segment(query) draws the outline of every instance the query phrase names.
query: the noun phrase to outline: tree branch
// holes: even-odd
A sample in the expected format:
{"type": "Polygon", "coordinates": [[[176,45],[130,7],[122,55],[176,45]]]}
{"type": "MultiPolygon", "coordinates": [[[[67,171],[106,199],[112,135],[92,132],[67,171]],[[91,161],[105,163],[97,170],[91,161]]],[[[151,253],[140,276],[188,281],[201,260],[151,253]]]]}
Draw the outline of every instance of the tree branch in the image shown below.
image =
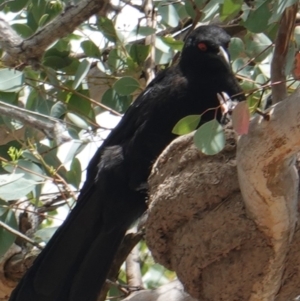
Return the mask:
{"type": "Polygon", "coordinates": [[[24,40],[21,39],[13,30],[5,20],[0,19],[0,45],[6,52],[5,63],[10,66],[15,66],[19,63],[25,64],[29,64],[36,66],[40,58],[43,54],[47,47],[57,40],[73,32],[76,28],[78,26],[94,14],[106,15],[109,8],[109,0],[83,0],[74,4],[67,6],[63,12],[53,20],[40,29],[30,37],[24,40]]]}
{"type": "Polygon", "coordinates": [[[265,121],[262,116],[258,116],[251,122],[248,136],[242,136],[238,144],[237,158],[239,182],[244,201],[249,215],[268,239],[274,253],[269,260],[268,265],[265,269],[266,275],[256,284],[255,296],[265,300],[272,300],[281,286],[285,260],[293,237],[297,219],[298,205],[298,176],[295,166],[295,155],[300,149],[299,137],[300,133],[300,88],[296,92],[282,102],[271,108],[270,113],[270,121],[265,121]]]}
{"type": "MultiPolygon", "coordinates": [[[[155,44],[156,34],[148,35],[145,39],[145,45],[149,45],[150,47],[150,52],[146,60],[145,61],[144,67],[146,80],[146,84],[148,84],[154,79],[155,75],[155,44]]],[[[157,22],[156,17],[157,19],[157,15],[152,0],[145,0],[144,11],[145,15],[147,19],[147,26],[156,29],[157,22]]]]}
{"type": "Polygon", "coordinates": [[[6,116],[13,118],[22,122],[23,123],[28,125],[41,131],[45,134],[51,139],[53,139],[59,144],[70,140],[69,136],[64,135],[65,129],[65,125],[62,121],[55,118],[31,111],[0,101],[0,114],[6,116]]]}
{"type": "Polygon", "coordinates": [[[275,43],[274,53],[271,65],[271,82],[276,83],[281,82],[281,84],[272,85],[272,100],[273,104],[277,103],[287,97],[287,92],[285,80],[286,80],[286,75],[285,70],[289,45],[294,29],[298,6],[298,2],[286,9],[281,19],[275,43]]]}
{"type": "Polygon", "coordinates": [[[41,250],[43,250],[43,247],[42,247],[37,243],[33,240],[29,238],[29,237],[17,230],[16,230],[0,220],[0,227],[4,228],[4,229],[13,234],[19,237],[36,247],[41,250]]]}

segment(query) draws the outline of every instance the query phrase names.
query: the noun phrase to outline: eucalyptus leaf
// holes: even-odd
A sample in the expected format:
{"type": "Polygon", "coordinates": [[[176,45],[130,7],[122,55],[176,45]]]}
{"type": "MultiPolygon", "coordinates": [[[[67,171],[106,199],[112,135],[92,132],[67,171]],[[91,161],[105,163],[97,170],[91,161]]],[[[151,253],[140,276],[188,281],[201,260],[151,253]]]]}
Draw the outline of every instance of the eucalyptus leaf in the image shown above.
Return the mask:
{"type": "Polygon", "coordinates": [[[177,135],[182,135],[187,134],[191,132],[197,128],[201,119],[201,115],[190,115],[183,118],[177,122],[172,131],[172,133],[176,134],[177,135]]]}
{"type": "Polygon", "coordinates": [[[101,103],[121,113],[124,113],[131,103],[132,102],[132,98],[130,95],[126,95],[124,96],[119,94],[112,88],[108,89],[102,96],[101,103]]]}
{"type": "Polygon", "coordinates": [[[264,31],[268,27],[270,16],[271,18],[272,12],[270,9],[270,1],[265,1],[255,10],[251,10],[248,16],[246,21],[244,22],[244,26],[251,31],[255,33],[259,33],[264,31]]]}
{"type": "Polygon", "coordinates": [[[158,6],[158,11],[162,18],[165,23],[167,24],[171,27],[176,27],[178,24],[180,20],[180,19],[175,8],[174,7],[171,2],[162,2],[161,5],[158,6]]]}
{"type": "Polygon", "coordinates": [[[298,2],[298,0],[275,0],[277,1],[273,1],[274,5],[273,9],[272,10],[273,13],[272,16],[269,21],[269,24],[273,23],[278,21],[284,12],[285,9],[290,6],[298,2]]]}
{"type": "Polygon", "coordinates": [[[240,11],[243,3],[243,0],[228,0],[224,1],[220,8],[220,19],[223,21],[229,19],[227,18],[232,18],[237,15],[240,11]]]}
{"type": "Polygon", "coordinates": [[[129,95],[131,94],[139,88],[140,86],[138,81],[132,77],[127,76],[121,78],[117,81],[114,83],[113,87],[116,91],[118,93],[121,95],[129,95]]]}
{"type": "Polygon", "coordinates": [[[59,227],[48,227],[46,228],[41,229],[37,231],[36,231],[34,235],[36,240],[41,241],[47,243],[51,238],[58,228],[59,227]]]}
{"type": "Polygon", "coordinates": [[[194,138],[194,142],[198,149],[202,152],[207,155],[214,155],[220,152],[224,148],[225,144],[225,136],[223,127],[220,124],[217,120],[214,119],[202,125],[195,133],[194,138]]]}
{"type": "Polygon", "coordinates": [[[110,41],[116,43],[118,40],[118,36],[112,20],[109,19],[105,17],[99,17],[98,22],[98,26],[103,35],[110,41]]]}
{"type": "Polygon", "coordinates": [[[25,196],[33,190],[37,183],[36,182],[31,180],[27,180],[23,178],[24,174],[17,174],[20,178],[16,180],[12,181],[11,182],[11,177],[15,178],[16,175],[12,174],[10,175],[0,175],[0,198],[7,201],[16,200],[21,198],[25,196]]]}
{"type": "Polygon", "coordinates": [[[66,105],[63,102],[59,101],[57,102],[51,107],[50,116],[56,118],[61,118],[67,111],[66,105]]]}
{"type": "Polygon", "coordinates": [[[0,69],[0,91],[9,92],[16,92],[20,90],[23,86],[24,82],[24,76],[23,72],[11,69],[0,69]]]}
{"type": "MultiPolygon", "coordinates": [[[[12,24],[12,28],[23,38],[27,38],[29,37],[34,33],[32,29],[26,24],[18,23],[14,23],[16,24],[12,24]]],[[[15,2],[17,2],[16,0],[15,2]]]]}
{"type": "Polygon", "coordinates": [[[44,171],[36,164],[27,160],[19,159],[16,165],[7,164],[2,167],[8,172],[12,174],[22,174],[24,178],[24,179],[36,181],[43,181],[45,178],[42,176],[45,175],[44,171]]]}
{"type": "MultiPolygon", "coordinates": [[[[14,243],[16,236],[7,230],[0,226],[0,242],[1,240],[0,249],[0,257],[4,255],[8,250],[13,243],[14,243]]],[[[12,228],[18,230],[18,227],[15,215],[13,211],[13,210],[10,209],[0,216],[0,220],[12,228]]]]}
{"type": "Polygon", "coordinates": [[[21,11],[27,4],[29,0],[18,0],[14,1],[8,1],[6,4],[6,5],[9,9],[10,11],[15,13],[21,11]]]}
{"type": "Polygon", "coordinates": [[[74,158],[71,164],[71,168],[70,169],[67,173],[67,176],[68,182],[74,185],[74,187],[79,188],[81,181],[82,171],[80,161],[76,158],[74,158]]]}
{"type": "Polygon", "coordinates": [[[147,36],[153,34],[155,34],[156,30],[154,28],[146,26],[137,26],[137,27],[133,29],[131,35],[134,36],[140,35],[143,36],[147,36]]]}
{"type": "Polygon", "coordinates": [[[95,58],[99,58],[101,57],[101,53],[100,52],[99,47],[96,46],[95,43],[90,40],[86,40],[81,43],[81,46],[84,52],[87,56],[95,58]]]}
{"type": "Polygon", "coordinates": [[[84,119],[80,117],[76,114],[72,113],[68,113],[66,114],[68,119],[74,123],[75,125],[81,129],[83,129],[87,130],[89,127],[89,125],[84,119]]]}
{"type": "Polygon", "coordinates": [[[80,64],[76,72],[74,81],[72,87],[73,89],[77,89],[78,87],[86,76],[90,69],[91,64],[92,63],[85,59],[80,64]]]}

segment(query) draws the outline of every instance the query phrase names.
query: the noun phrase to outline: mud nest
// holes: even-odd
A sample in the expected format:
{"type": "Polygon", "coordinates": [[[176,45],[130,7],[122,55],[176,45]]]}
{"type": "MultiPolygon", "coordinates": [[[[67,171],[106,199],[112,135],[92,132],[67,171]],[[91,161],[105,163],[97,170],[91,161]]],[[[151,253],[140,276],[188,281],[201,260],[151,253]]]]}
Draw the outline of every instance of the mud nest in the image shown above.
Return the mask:
{"type": "MultiPolygon", "coordinates": [[[[183,136],[176,140],[165,150],[156,163],[149,180],[150,189],[149,214],[146,226],[146,240],[155,260],[169,269],[176,271],[178,277],[190,295],[201,300],[249,300],[251,294],[255,293],[260,278],[264,276],[267,264],[272,256],[273,250],[265,236],[257,228],[255,224],[247,215],[240,192],[237,175],[235,155],[236,151],[236,140],[232,130],[226,129],[226,146],[222,152],[214,156],[206,156],[200,153],[194,145],[192,135],[183,136]]],[[[298,226],[287,258],[287,262],[281,288],[275,300],[290,300],[300,294],[300,257],[298,253],[300,241],[300,232],[298,226]]]]}

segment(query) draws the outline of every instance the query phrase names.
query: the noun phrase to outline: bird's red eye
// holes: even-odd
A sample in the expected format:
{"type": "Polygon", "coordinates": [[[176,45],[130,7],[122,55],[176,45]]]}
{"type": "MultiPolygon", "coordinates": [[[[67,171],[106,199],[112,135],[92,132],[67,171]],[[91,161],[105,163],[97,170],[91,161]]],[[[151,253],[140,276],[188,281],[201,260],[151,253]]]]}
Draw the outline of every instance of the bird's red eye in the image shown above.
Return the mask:
{"type": "Polygon", "coordinates": [[[202,42],[198,44],[198,48],[202,51],[207,51],[207,45],[204,43],[202,42]]]}

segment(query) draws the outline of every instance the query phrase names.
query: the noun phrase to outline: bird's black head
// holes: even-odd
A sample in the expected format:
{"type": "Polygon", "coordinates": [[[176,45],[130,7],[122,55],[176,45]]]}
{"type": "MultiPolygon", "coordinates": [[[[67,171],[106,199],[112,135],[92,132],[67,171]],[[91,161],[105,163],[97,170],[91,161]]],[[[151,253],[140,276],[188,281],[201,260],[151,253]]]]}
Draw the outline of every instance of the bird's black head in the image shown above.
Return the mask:
{"type": "Polygon", "coordinates": [[[183,65],[189,66],[188,65],[193,62],[193,66],[202,67],[208,66],[217,68],[224,63],[229,64],[229,59],[228,48],[230,40],[230,36],[221,28],[217,26],[211,25],[201,26],[194,30],[188,37],[185,42],[181,57],[181,63],[182,67],[187,68],[183,65]]]}
{"type": "MultiPolygon", "coordinates": [[[[230,36],[220,27],[213,25],[207,25],[205,26],[201,26],[195,29],[187,38],[183,48],[179,65],[184,75],[188,76],[202,83],[209,89],[220,92],[225,92],[230,96],[243,92],[242,91],[231,69],[228,48],[230,41],[230,36]]],[[[237,99],[243,98],[245,97],[242,96],[237,99]]]]}

